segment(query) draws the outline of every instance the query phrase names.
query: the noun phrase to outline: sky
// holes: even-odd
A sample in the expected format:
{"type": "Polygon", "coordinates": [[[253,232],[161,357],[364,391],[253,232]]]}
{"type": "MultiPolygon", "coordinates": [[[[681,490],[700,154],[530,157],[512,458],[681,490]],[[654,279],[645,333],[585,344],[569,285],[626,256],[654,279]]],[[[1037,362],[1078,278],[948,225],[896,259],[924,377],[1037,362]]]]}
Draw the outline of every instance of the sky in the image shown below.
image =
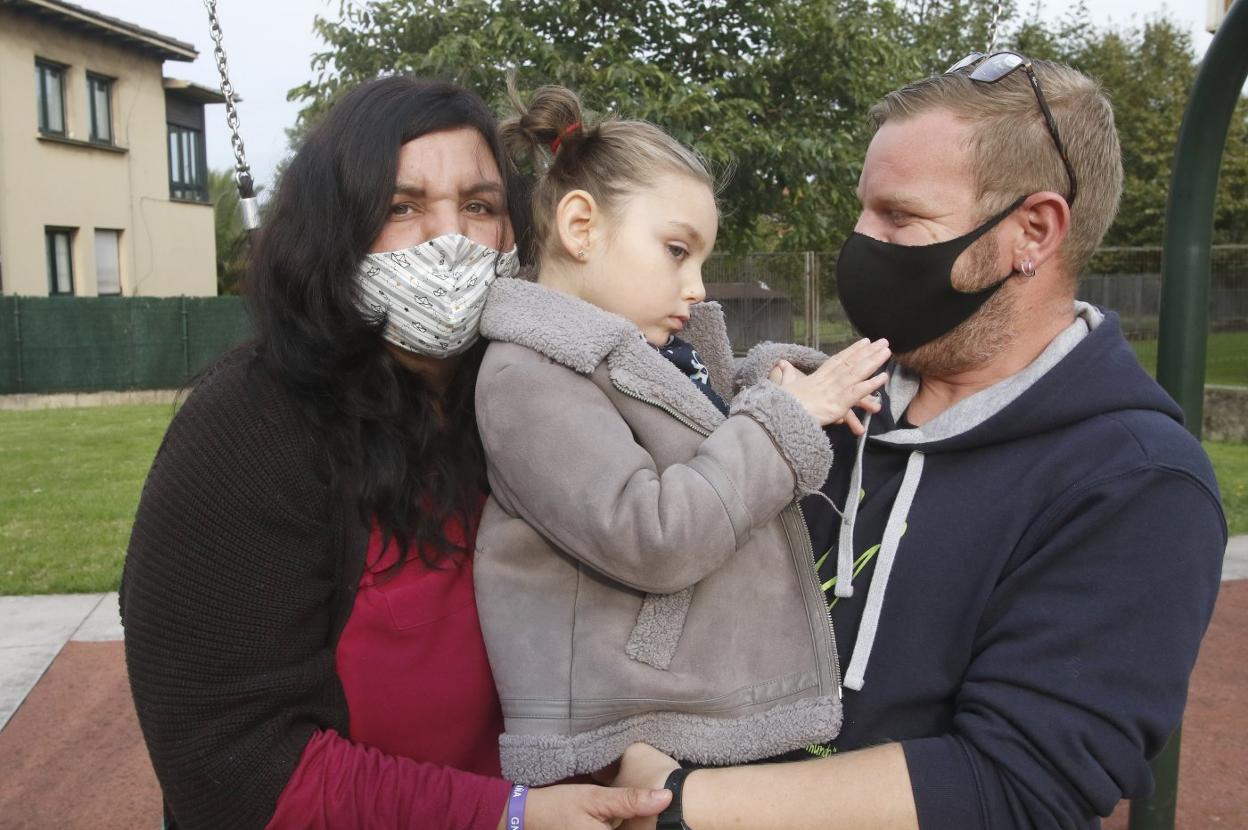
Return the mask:
{"type": "MultiPolygon", "coordinates": [[[[285,100],[289,90],[313,78],[309,59],[323,45],[312,30],[315,15],[335,18],[338,0],[216,0],[232,83],[242,102],[238,107],[246,153],[257,184],[271,183],[275,167],[287,153],[286,129],[293,125],[301,104],[285,100]]],[[[219,82],[203,0],[74,0],[77,4],[195,45],[200,55],[193,63],[168,61],[163,74],[218,88],[219,82]]],[[[1205,30],[1208,0],[1087,0],[1094,24],[1137,25],[1162,13],[1190,28],[1198,55],[1203,54],[1212,37],[1205,30]]],[[[223,105],[211,105],[206,109],[208,165],[214,169],[233,168],[234,162],[223,105]]],[[[1077,4],[1077,0],[1042,0],[1041,17],[1055,21],[1077,4]]],[[[1032,9],[1034,0],[1017,0],[1021,9],[1032,9]]]]}

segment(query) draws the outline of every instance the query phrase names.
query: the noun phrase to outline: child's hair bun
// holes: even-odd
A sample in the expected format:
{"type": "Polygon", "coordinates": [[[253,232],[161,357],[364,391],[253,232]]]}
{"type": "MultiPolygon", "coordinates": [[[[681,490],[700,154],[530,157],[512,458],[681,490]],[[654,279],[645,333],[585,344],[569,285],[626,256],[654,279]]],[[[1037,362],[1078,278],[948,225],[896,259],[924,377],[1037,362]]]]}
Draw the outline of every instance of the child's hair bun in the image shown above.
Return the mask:
{"type": "Polygon", "coordinates": [[[701,156],[650,122],[610,116],[599,118],[584,110],[577,95],[563,86],[542,86],[524,101],[517,92],[513,75],[508,80],[508,95],[517,113],[500,124],[501,135],[511,158],[533,175],[532,204],[533,237],[538,264],[550,257],[572,256],[561,248],[554,225],[561,198],[571,191],[580,190],[591,196],[604,216],[616,216],[628,195],[656,184],[664,174],[685,175],[715,191],[715,181],[701,156]]]}
{"type": "Polygon", "coordinates": [[[539,147],[553,155],[584,139],[587,126],[583,122],[584,117],[581,102],[577,95],[565,87],[553,85],[542,86],[532,93],[526,102],[520,98],[513,77],[508,79],[508,96],[517,114],[503,120],[500,125],[500,132],[507,149],[516,157],[531,156],[536,162],[541,156],[539,147]]]}

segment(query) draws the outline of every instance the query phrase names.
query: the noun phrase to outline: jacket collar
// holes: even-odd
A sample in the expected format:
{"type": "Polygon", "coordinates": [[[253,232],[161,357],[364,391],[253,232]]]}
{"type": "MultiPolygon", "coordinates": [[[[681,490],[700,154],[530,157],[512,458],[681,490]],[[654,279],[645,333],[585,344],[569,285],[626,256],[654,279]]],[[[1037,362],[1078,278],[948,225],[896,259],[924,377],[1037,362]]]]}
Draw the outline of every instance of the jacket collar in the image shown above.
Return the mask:
{"type": "MultiPolygon", "coordinates": [[[[492,284],[481,321],[482,337],[525,346],[581,374],[591,374],[600,363],[607,362],[610,378],[617,387],[674,410],[708,432],[724,421],[724,416],[681,371],[648,344],[634,323],[580,299],[539,284],[516,278],[500,278],[492,284]]],[[[712,388],[726,400],[730,400],[732,363],[722,311],[718,303],[706,302],[695,305],[682,338],[692,344],[708,367],[712,388]]]]}

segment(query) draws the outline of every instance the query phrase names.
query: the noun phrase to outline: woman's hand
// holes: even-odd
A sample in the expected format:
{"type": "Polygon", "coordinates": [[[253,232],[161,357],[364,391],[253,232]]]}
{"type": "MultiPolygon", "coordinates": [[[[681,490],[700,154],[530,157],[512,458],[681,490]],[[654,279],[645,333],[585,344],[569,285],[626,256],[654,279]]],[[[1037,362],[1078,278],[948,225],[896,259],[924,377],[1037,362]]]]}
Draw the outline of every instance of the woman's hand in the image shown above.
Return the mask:
{"type": "MultiPolygon", "coordinates": [[[[670,803],[671,793],[663,788],[661,779],[657,788],[569,784],[531,789],[527,797],[524,824],[526,830],[609,830],[620,826],[622,820],[657,816],[670,803]]],[[[499,824],[499,830],[508,830],[505,812],[499,824]]]]}
{"type": "Polygon", "coordinates": [[[887,361],[891,353],[885,340],[870,341],[863,339],[832,356],[811,374],[806,375],[786,361],[780,361],[769,374],[770,380],[794,396],[808,413],[822,426],[843,422],[858,436],[864,431],[860,421],[851,408],[856,407],[872,413],[879,411],[881,402],[873,395],[887,380],[887,373],[871,374],[887,361]]]}

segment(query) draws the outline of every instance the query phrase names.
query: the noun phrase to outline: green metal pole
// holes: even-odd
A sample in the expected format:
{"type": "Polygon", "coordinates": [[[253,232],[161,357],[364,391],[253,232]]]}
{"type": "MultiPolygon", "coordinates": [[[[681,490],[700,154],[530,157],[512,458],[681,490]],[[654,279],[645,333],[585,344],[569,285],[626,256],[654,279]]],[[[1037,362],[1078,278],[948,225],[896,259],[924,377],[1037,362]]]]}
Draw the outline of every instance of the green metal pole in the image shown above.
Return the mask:
{"type": "Polygon", "coordinates": [[[1208,292],[1213,215],[1218,177],[1229,125],[1248,72],[1248,1],[1237,0],[1222,22],[1200,66],[1179,133],[1166,213],[1162,268],[1163,282],[1157,379],[1184,409],[1188,428],[1198,439],[1201,435],[1208,312],[1208,292]]]}
{"type": "Polygon", "coordinates": [[[1182,725],[1169,738],[1159,755],[1153,759],[1151,766],[1155,784],[1154,793],[1150,798],[1133,800],[1130,810],[1128,830],[1174,830],[1177,807],[1180,749],[1182,725]]]}
{"type": "MultiPolygon", "coordinates": [[[[1219,27],[1200,66],[1179,133],[1166,213],[1162,261],[1163,289],[1159,332],[1157,380],[1183,409],[1188,430],[1199,440],[1202,429],[1212,227],[1218,176],[1230,121],[1248,74],[1248,0],[1236,0],[1219,27]]],[[[1153,764],[1155,795],[1132,802],[1128,830],[1173,830],[1175,825],[1181,729],[1175,732],[1153,764]]]]}

